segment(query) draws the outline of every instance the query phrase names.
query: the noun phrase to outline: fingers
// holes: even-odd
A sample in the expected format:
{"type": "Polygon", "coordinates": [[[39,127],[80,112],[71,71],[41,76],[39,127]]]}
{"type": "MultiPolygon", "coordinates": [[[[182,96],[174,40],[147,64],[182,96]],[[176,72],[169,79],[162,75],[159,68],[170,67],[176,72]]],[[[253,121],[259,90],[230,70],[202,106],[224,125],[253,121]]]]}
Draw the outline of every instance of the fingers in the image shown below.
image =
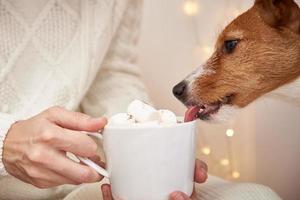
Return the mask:
{"type": "Polygon", "coordinates": [[[100,175],[95,171],[91,167],[77,163],[74,162],[62,156],[63,157],[59,158],[59,164],[55,165],[52,165],[51,169],[62,175],[66,176],[67,178],[72,180],[76,182],[83,183],[91,183],[99,181],[104,177],[100,175]],[[63,167],[68,166],[67,168],[63,168],[63,167]]]}
{"type": "Polygon", "coordinates": [[[207,179],[208,175],[207,174],[208,167],[207,166],[205,162],[204,164],[204,162],[197,159],[196,160],[195,165],[195,169],[194,178],[195,182],[200,183],[204,183],[207,179]]]}
{"type": "Polygon", "coordinates": [[[191,200],[187,195],[181,192],[175,192],[171,193],[171,194],[169,198],[169,200],[191,200]]]}
{"type": "Polygon", "coordinates": [[[205,170],[205,172],[208,172],[208,168],[207,164],[203,161],[198,159],[196,159],[196,165],[197,163],[200,167],[201,168],[205,170]]]}
{"type": "Polygon", "coordinates": [[[96,163],[98,165],[102,167],[103,168],[107,167],[106,166],[105,162],[102,161],[100,157],[101,156],[92,156],[94,157],[90,157],[89,159],[96,163]]]}
{"type": "Polygon", "coordinates": [[[48,169],[77,183],[89,183],[99,181],[104,177],[101,176],[95,171],[91,168],[87,166],[77,163],[68,158],[60,152],[57,150],[50,148],[44,147],[40,147],[33,152],[31,152],[28,156],[30,161],[48,169]]]}
{"type": "Polygon", "coordinates": [[[103,199],[104,200],[113,200],[113,197],[111,192],[111,188],[109,184],[104,184],[100,186],[102,187],[101,188],[103,199]]]}
{"type": "Polygon", "coordinates": [[[56,124],[60,126],[68,129],[93,132],[100,130],[107,124],[107,119],[103,117],[99,118],[93,118],[87,115],[82,113],[69,111],[59,107],[52,107],[47,110],[43,113],[46,117],[47,119],[56,124]]]}
{"type": "Polygon", "coordinates": [[[79,184],[79,183],[60,175],[52,171],[42,167],[38,165],[34,166],[32,166],[28,168],[26,168],[25,173],[30,177],[30,181],[29,182],[39,188],[47,188],[56,186],[64,184],[79,184]]]}
{"type": "MultiPolygon", "coordinates": [[[[195,181],[199,183],[202,183],[206,181],[207,177],[207,172],[208,168],[206,164],[206,163],[197,159],[196,161],[195,168],[195,181]]],[[[190,200],[192,199],[185,194],[181,192],[174,192],[170,194],[169,200],[190,200]]],[[[104,200],[113,200],[110,187],[108,184],[105,184],[101,186],[103,197],[104,200]]],[[[193,200],[195,196],[195,191],[193,191],[193,195],[192,195],[193,197],[194,195],[193,200]]]]}
{"type": "Polygon", "coordinates": [[[88,157],[96,157],[97,155],[97,145],[92,138],[82,132],[65,129],[58,126],[51,126],[46,128],[47,129],[40,134],[39,134],[37,138],[38,142],[42,142],[48,145],[57,149],[72,153],[79,156],[88,157]]]}

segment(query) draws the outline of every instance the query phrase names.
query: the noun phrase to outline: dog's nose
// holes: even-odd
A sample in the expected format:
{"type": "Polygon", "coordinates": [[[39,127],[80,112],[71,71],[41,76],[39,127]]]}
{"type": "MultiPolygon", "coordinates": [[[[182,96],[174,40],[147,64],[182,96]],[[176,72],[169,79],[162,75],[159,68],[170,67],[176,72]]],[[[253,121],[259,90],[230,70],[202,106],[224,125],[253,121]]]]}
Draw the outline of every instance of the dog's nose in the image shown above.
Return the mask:
{"type": "Polygon", "coordinates": [[[173,94],[179,99],[183,99],[185,95],[186,91],[186,89],[187,85],[185,81],[183,81],[179,83],[173,87],[173,94]]]}

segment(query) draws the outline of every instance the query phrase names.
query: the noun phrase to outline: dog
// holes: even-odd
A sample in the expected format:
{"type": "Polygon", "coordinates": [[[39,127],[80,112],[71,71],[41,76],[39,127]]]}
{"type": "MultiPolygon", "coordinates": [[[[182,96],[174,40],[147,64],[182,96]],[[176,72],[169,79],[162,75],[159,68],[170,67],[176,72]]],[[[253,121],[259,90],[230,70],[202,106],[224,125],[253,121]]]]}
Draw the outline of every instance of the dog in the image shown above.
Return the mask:
{"type": "Polygon", "coordinates": [[[200,67],[195,70],[182,81],[173,87],[173,93],[180,101],[188,107],[185,117],[187,122],[199,118],[206,121],[215,122],[224,121],[241,109],[263,95],[275,90],[280,95],[287,95],[300,99],[300,10],[297,4],[292,0],[255,0],[254,5],[248,10],[236,18],[227,26],[219,36],[216,43],[214,52],[208,60],[200,67]]]}

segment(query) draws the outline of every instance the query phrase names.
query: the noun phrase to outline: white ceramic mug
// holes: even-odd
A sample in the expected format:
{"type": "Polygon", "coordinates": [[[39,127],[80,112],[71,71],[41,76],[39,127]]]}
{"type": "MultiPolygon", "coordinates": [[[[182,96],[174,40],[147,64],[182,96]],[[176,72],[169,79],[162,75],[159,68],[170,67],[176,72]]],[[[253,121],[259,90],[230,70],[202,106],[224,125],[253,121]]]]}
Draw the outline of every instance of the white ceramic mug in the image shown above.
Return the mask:
{"type": "MultiPolygon", "coordinates": [[[[125,127],[106,127],[103,132],[103,143],[107,166],[107,171],[98,166],[96,167],[98,172],[103,175],[109,177],[113,195],[115,199],[130,200],[167,200],[171,192],[178,191],[182,191],[188,195],[192,194],[194,179],[195,151],[195,132],[196,122],[181,123],[165,126],[143,127],[140,126],[127,128],[125,127]]],[[[92,164],[85,158],[85,163],[91,166],[92,164]]]]}

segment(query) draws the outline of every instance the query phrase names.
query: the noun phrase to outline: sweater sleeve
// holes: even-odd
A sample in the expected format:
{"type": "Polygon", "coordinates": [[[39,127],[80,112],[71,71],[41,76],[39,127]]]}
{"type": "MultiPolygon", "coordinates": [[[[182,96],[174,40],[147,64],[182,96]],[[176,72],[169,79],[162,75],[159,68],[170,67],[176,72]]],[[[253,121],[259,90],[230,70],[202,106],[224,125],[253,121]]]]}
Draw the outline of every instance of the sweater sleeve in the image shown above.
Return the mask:
{"type": "Polygon", "coordinates": [[[211,199],[218,200],[220,199],[225,200],[252,200],[256,199],[275,200],[281,200],[281,198],[273,191],[268,187],[263,185],[251,183],[238,183],[227,181],[223,179],[213,176],[209,176],[207,181],[203,184],[195,184],[196,199],[207,200],[213,200],[211,199]]]}
{"type": "Polygon", "coordinates": [[[16,122],[15,121],[14,117],[8,114],[4,113],[0,113],[0,177],[3,176],[7,175],[7,173],[3,164],[2,158],[3,148],[4,141],[7,134],[12,124],[16,122]]]}
{"type": "Polygon", "coordinates": [[[130,0],[121,18],[122,19],[112,41],[111,45],[102,65],[92,85],[81,104],[81,110],[86,113],[92,116],[97,116],[104,115],[109,116],[116,113],[125,111],[128,104],[134,99],[140,99],[148,102],[148,98],[146,89],[141,79],[141,73],[136,64],[137,58],[137,47],[136,49],[139,33],[140,23],[141,17],[142,1],[138,0],[130,0]]]}

